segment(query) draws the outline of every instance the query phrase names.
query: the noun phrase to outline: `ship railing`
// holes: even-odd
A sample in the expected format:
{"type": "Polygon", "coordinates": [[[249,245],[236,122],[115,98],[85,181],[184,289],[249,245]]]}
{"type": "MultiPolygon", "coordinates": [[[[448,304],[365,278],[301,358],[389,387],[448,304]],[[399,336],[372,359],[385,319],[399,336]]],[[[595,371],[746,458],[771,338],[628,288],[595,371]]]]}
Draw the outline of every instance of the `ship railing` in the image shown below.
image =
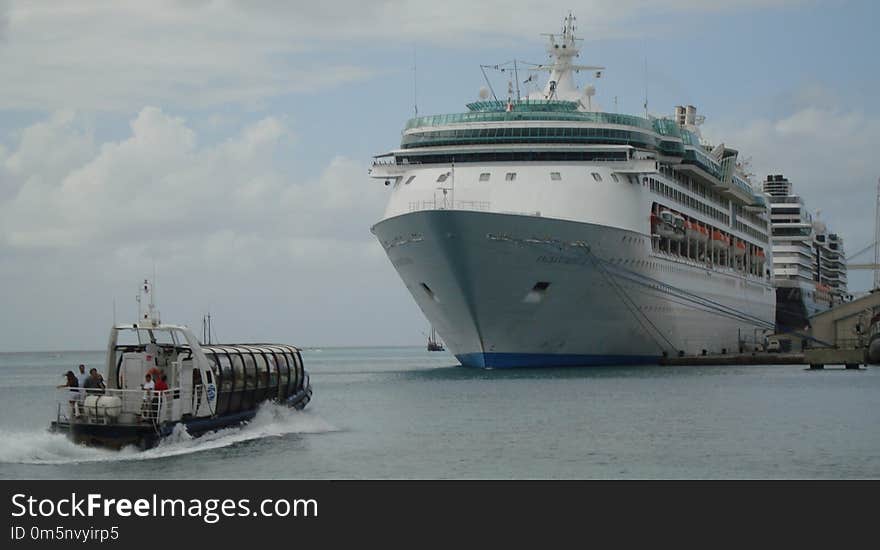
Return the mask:
{"type": "Polygon", "coordinates": [[[181,397],[181,388],[175,388],[161,391],[138,389],[119,389],[73,388],[59,388],[56,401],[58,421],[71,423],[80,422],[111,424],[161,423],[173,420],[174,404],[181,397]],[[115,397],[119,400],[88,399],[91,397],[115,397]]]}
{"type": "MultiPolygon", "coordinates": [[[[855,349],[864,348],[867,343],[867,335],[863,335],[862,337],[850,338],[837,338],[833,340],[834,344],[834,349],[855,349]]],[[[823,344],[824,343],[808,341],[806,343],[806,347],[811,348],[821,348],[828,347],[823,344]]]]}
{"type": "Polygon", "coordinates": [[[491,211],[491,201],[486,201],[436,200],[429,201],[413,201],[409,202],[409,211],[412,212],[427,210],[459,210],[482,211],[491,211]]]}

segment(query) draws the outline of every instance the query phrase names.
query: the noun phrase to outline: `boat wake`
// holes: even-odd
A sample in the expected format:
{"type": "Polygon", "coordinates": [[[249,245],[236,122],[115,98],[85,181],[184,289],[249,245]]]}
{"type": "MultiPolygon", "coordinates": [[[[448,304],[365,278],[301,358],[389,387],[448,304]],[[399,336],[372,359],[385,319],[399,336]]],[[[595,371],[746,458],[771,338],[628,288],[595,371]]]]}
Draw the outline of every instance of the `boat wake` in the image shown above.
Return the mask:
{"type": "Polygon", "coordinates": [[[309,411],[296,411],[285,406],[268,403],[260,407],[255,417],[245,426],[226,428],[194,438],[188,434],[182,425],[178,425],[170,436],[162,440],[158,446],[143,452],[131,446],[118,451],[83,446],[73,443],[64,434],[55,434],[48,431],[26,432],[13,432],[0,429],[0,440],[4,441],[4,445],[0,450],[0,463],[56,465],[60,464],[131,460],[150,460],[184,455],[226,447],[247,441],[296,434],[312,434],[338,431],[335,427],[309,411]]]}

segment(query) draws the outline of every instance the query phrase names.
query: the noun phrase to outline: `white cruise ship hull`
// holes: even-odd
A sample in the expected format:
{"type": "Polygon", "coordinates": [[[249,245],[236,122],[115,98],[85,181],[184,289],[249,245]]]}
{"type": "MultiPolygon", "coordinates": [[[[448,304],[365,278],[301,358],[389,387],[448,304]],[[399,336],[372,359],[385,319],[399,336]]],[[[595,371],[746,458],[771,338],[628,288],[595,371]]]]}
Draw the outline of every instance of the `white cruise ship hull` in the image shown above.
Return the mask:
{"type": "Polygon", "coordinates": [[[742,340],[754,341],[763,325],[750,319],[773,323],[775,309],[772,286],[763,281],[734,272],[707,269],[700,264],[653,251],[649,235],[615,227],[535,216],[459,210],[422,210],[386,218],[372,228],[419,307],[455,356],[464,366],[485,368],[641,364],[656,363],[664,354],[737,352],[742,340]]]}

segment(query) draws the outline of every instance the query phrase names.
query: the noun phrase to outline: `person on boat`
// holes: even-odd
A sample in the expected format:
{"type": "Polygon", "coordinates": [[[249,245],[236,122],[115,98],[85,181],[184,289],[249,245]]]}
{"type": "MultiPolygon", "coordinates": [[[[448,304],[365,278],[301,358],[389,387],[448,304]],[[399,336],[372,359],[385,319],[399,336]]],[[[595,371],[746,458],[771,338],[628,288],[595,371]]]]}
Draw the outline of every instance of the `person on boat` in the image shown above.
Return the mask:
{"type": "Polygon", "coordinates": [[[155,389],[155,384],[150,373],[145,374],[145,381],[142,385],[142,389],[146,390],[149,392],[155,389]]]}
{"type": "Polygon", "coordinates": [[[75,375],[80,389],[85,387],[85,383],[89,377],[89,374],[86,372],[84,363],[78,366],[79,373],[75,375]]]}
{"type": "Polygon", "coordinates": [[[57,388],[78,388],[79,386],[77,378],[72,371],[68,371],[62,376],[65,376],[66,380],[65,384],[57,386],[57,388]]]}
{"type": "Polygon", "coordinates": [[[102,377],[98,372],[96,368],[92,368],[89,373],[89,376],[84,383],[84,387],[87,394],[101,394],[105,389],[105,385],[102,377]]]}
{"type": "Polygon", "coordinates": [[[161,412],[165,402],[165,394],[163,393],[169,389],[167,382],[167,375],[157,372],[155,376],[155,385],[154,387],[155,391],[151,402],[152,404],[152,410],[161,416],[161,412]]]}
{"type": "Polygon", "coordinates": [[[74,414],[78,416],[78,408],[77,406],[80,398],[78,381],[76,375],[70,370],[63,375],[67,378],[65,383],[56,387],[59,388],[69,388],[68,392],[69,394],[69,403],[74,414]]]}
{"type": "Polygon", "coordinates": [[[155,384],[150,373],[145,374],[145,381],[142,385],[142,389],[145,390],[143,400],[144,400],[143,409],[143,414],[145,418],[151,418],[155,417],[154,412],[157,404],[155,401],[153,394],[155,390],[155,384]]]}

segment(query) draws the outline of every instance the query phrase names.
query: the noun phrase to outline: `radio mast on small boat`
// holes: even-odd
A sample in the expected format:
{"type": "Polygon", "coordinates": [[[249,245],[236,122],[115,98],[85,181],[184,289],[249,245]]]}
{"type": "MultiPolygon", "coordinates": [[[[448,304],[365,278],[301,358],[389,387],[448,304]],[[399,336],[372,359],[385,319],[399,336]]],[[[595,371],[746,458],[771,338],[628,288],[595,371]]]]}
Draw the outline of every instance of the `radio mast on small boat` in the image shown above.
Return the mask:
{"type": "Polygon", "coordinates": [[[158,326],[161,322],[159,312],[155,304],[153,284],[147,279],[144,279],[143,283],[139,289],[139,293],[136,299],[138,304],[139,314],[138,313],[139,324],[158,326]]]}
{"type": "Polygon", "coordinates": [[[210,313],[203,316],[202,325],[203,333],[202,344],[212,345],[212,317],[210,313]]]}

